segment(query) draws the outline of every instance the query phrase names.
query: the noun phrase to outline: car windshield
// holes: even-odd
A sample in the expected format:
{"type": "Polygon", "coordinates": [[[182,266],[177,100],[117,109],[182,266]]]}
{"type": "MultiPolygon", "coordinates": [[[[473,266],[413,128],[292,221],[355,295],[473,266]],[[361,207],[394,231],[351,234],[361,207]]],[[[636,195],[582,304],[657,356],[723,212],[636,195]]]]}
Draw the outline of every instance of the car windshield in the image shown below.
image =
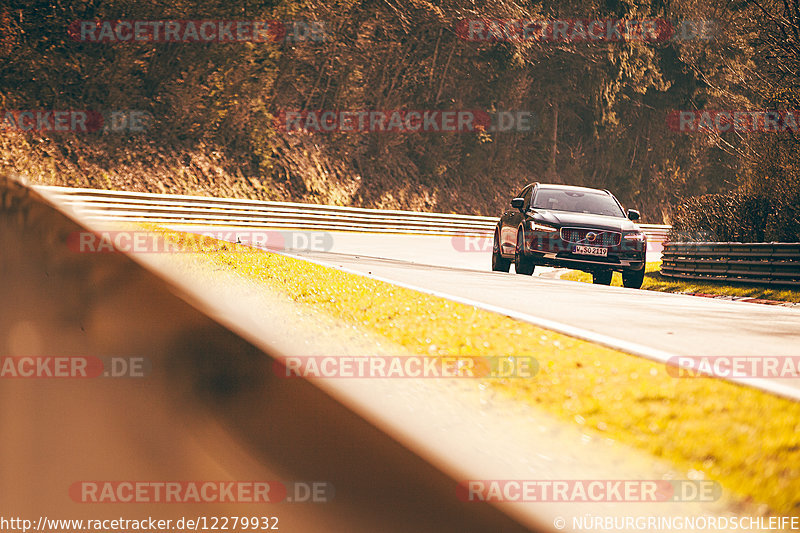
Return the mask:
{"type": "Polygon", "coordinates": [[[625,216],[618,204],[610,195],[600,192],[551,189],[538,189],[532,207],[536,209],[543,209],[621,217],[625,216]]]}

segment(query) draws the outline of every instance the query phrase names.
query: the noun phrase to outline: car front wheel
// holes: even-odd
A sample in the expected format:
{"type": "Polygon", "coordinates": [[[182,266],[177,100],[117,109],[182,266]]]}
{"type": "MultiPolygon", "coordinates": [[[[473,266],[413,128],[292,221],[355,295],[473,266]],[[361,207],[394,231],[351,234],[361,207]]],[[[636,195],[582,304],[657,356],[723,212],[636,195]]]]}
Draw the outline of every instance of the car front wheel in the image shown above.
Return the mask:
{"type": "Polygon", "coordinates": [[[638,289],[642,286],[645,274],[644,266],[641,270],[626,270],[622,272],[623,286],[629,288],[633,288],[638,289]]]}
{"type": "Polygon", "coordinates": [[[515,267],[516,274],[530,275],[534,272],[535,265],[532,257],[525,256],[523,245],[524,238],[523,229],[519,228],[517,235],[517,242],[515,250],[515,257],[514,261],[515,267]]]}
{"type": "Polygon", "coordinates": [[[509,272],[510,268],[511,260],[503,257],[500,252],[499,234],[498,230],[495,230],[493,242],[492,261],[492,271],[505,272],[509,272]]]}

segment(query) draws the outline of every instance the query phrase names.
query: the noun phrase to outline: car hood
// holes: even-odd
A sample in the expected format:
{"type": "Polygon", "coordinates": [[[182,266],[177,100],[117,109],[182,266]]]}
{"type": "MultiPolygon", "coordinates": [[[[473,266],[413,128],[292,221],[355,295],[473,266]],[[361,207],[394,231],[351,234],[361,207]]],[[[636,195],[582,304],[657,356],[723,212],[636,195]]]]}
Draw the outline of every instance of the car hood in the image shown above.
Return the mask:
{"type": "Polygon", "coordinates": [[[538,209],[529,213],[529,217],[538,222],[554,225],[558,227],[569,226],[573,226],[585,228],[618,231],[634,231],[639,229],[637,225],[628,219],[624,218],[571,212],[543,210],[538,209]]]}

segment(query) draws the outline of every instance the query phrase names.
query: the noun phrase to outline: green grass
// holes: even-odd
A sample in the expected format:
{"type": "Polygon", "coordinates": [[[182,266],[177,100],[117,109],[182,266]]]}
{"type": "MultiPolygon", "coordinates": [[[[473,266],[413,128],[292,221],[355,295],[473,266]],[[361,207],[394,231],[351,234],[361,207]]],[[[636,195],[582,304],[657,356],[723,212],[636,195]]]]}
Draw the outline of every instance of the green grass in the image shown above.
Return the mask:
{"type": "MultiPolygon", "coordinates": [[[[216,269],[223,268],[246,276],[254,282],[279,291],[298,303],[310,305],[348,324],[367,328],[421,355],[534,356],[541,367],[535,379],[487,380],[485,384],[519,401],[541,408],[570,423],[580,425],[585,432],[623,442],[674,464],[680,471],[700,473],[709,479],[716,479],[743,502],[766,503],[772,513],[800,515],[800,403],[717,379],[679,379],[668,376],[664,365],[524,323],[505,316],[371,279],[267,252],[241,253],[240,246],[227,244],[215,253],[193,254],[199,264],[216,269]]],[[[180,235],[170,234],[170,238],[181,239],[180,235]]]]}
{"type": "MultiPolygon", "coordinates": [[[[711,281],[677,280],[663,276],[659,273],[661,262],[651,262],[646,264],[646,273],[642,289],[664,292],[677,293],[696,293],[764,299],[798,303],[800,299],[800,290],[770,288],[753,285],[711,281]]],[[[592,283],[592,278],[591,274],[579,271],[571,271],[562,275],[560,279],[592,283]]],[[[621,273],[615,272],[612,281],[612,286],[622,286],[621,273]]]]}

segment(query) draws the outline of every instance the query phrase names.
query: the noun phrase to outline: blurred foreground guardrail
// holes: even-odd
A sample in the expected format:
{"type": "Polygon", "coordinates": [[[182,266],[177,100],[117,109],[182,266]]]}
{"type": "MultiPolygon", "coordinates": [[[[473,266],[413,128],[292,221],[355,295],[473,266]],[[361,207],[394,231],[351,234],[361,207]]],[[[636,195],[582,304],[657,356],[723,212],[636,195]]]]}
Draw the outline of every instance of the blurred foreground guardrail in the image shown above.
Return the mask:
{"type": "Polygon", "coordinates": [[[209,294],[207,286],[165,269],[127,253],[99,254],[73,253],[66,244],[68,236],[93,226],[17,179],[0,175],[0,358],[140,356],[149,360],[153,372],[145,379],[96,380],[66,379],[0,379],[0,425],[6,438],[0,444],[4,465],[0,472],[0,516],[58,516],[84,520],[117,519],[123,511],[170,519],[186,516],[249,516],[280,515],[280,530],[354,532],[541,531],[537,517],[486,503],[460,501],[455,487],[478,461],[465,461],[461,473],[445,467],[438,458],[453,450],[431,451],[435,446],[422,447],[405,424],[401,429],[392,405],[407,406],[406,395],[390,403],[378,393],[361,402],[350,393],[354,384],[314,383],[306,379],[279,379],[272,366],[288,355],[277,347],[276,336],[289,336],[298,355],[306,355],[308,334],[272,320],[252,326],[251,306],[230,305],[228,296],[209,294]],[[335,486],[335,497],[329,503],[279,505],[216,503],[212,505],[147,501],[131,504],[92,505],[71,500],[67,491],[76,481],[104,476],[137,480],[267,479],[325,480],[335,486]],[[36,452],[63,448],[69,442],[69,455],[36,452]],[[374,397],[382,397],[380,414],[374,397]]]}
{"type": "MultiPolygon", "coordinates": [[[[335,231],[350,231],[384,233],[412,233],[442,235],[492,235],[498,218],[481,216],[362,208],[311,204],[134,192],[46,186],[34,187],[57,199],[61,205],[69,206],[85,220],[95,222],[113,221],[146,222],[161,224],[184,224],[221,225],[237,227],[273,227],[335,231]]],[[[651,243],[659,243],[665,240],[671,226],[639,224],[651,243]]]]}
{"type": "Polygon", "coordinates": [[[763,285],[783,285],[800,286],[800,243],[719,243],[700,242],[696,243],[665,243],[662,257],[661,274],[668,277],[682,279],[721,280],[763,285]]]}

